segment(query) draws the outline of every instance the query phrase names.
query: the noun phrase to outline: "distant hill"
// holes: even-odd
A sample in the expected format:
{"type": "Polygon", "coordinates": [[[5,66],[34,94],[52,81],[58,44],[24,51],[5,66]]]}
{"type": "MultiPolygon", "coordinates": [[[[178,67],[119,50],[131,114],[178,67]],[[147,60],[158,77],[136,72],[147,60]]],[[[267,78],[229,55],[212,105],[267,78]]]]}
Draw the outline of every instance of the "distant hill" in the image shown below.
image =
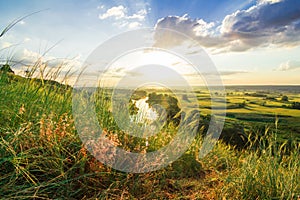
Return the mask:
{"type": "Polygon", "coordinates": [[[11,68],[9,64],[3,64],[5,65],[0,65],[0,71],[6,73],[10,73],[15,74],[13,70],[11,68]]]}
{"type": "Polygon", "coordinates": [[[5,79],[7,83],[18,82],[26,82],[31,81],[31,83],[40,85],[44,85],[48,87],[53,87],[63,89],[63,90],[73,88],[69,85],[63,84],[53,80],[41,79],[37,78],[23,77],[19,75],[16,75],[14,71],[11,69],[10,65],[6,64],[4,65],[0,65],[0,79],[5,79]]]}

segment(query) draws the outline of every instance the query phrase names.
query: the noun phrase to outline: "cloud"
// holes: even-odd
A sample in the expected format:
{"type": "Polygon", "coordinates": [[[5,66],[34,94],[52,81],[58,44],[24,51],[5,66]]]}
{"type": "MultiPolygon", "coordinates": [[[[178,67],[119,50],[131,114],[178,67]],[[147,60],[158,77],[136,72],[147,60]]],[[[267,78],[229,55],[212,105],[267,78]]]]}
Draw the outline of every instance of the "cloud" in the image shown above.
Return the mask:
{"type": "Polygon", "coordinates": [[[78,75],[81,71],[79,70],[82,66],[82,61],[80,60],[81,56],[77,56],[73,58],[59,58],[51,56],[43,55],[37,52],[31,51],[27,49],[22,49],[24,50],[17,51],[13,56],[8,62],[12,67],[15,73],[22,76],[26,75],[28,70],[32,72],[32,77],[41,78],[42,73],[44,79],[50,79],[58,81],[64,83],[73,85],[76,79],[78,75]]]}
{"type": "Polygon", "coordinates": [[[99,19],[103,19],[102,20],[109,18],[121,19],[125,17],[125,13],[127,13],[127,11],[125,7],[121,5],[119,6],[113,7],[107,10],[104,14],[100,15],[99,14],[99,19]]]}
{"type": "Polygon", "coordinates": [[[39,77],[41,72],[43,73],[46,79],[54,79],[58,78],[58,80],[62,78],[68,74],[72,74],[76,72],[81,68],[82,64],[80,60],[80,55],[73,58],[58,58],[51,56],[43,55],[37,52],[31,51],[27,49],[23,49],[16,52],[11,59],[8,60],[9,64],[13,67],[13,69],[17,74],[21,75],[25,75],[25,71],[35,69],[33,76],[39,77]],[[58,76],[56,78],[53,76],[58,76]]]}
{"type": "Polygon", "coordinates": [[[286,62],[285,62],[281,64],[280,65],[277,69],[274,70],[276,71],[290,71],[298,69],[300,69],[300,61],[288,61],[286,62]]]}
{"type": "Polygon", "coordinates": [[[215,28],[215,23],[213,22],[208,23],[201,19],[199,20],[197,20],[197,23],[196,27],[192,30],[194,31],[196,36],[200,36],[205,37],[211,35],[213,35],[215,33],[214,26],[215,28]]]}
{"type": "Polygon", "coordinates": [[[141,9],[131,15],[128,14],[128,9],[126,8],[122,5],[118,6],[117,6],[109,8],[107,11],[102,14],[98,15],[100,20],[104,20],[108,19],[114,21],[113,23],[114,25],[119,27],[122,28],[126,27],[130,29],[133,29],[141,26],[142,24],[141,22],[145,21],[145,18],[148,13],[146,9],[141,9]]]}
{"type": "Polygon", "coordinates": [[[98,8],[96,9],[100,9],[98,10],[103,9],[106,7],[104,5],[100,5],[96,7],[98,8]]]}
{"type": "Polygon", "coordinates": [[[25,37],[23,41],[26,42],[27,42],[31,41],[31,38],[27,37],[25,37]]]}
{"type": "Polygon", "coordinates": [[[186,14],[182,16],[169,16],[158,20],[155,26],[156,30],[158,28],[163,28],[174,29],[177,31],[184,33],[189,36],[199,36],[210,35],[211,31],[214,26],[214,23],[208,23],[202,20],[194,19],[189,18],[186,14]]]}
{"type": "Polygon", "coordinates": [[[190,18],[186,15],[183,16],[168,16],[164,18],[158,20],[155,26],[156,32],[155,36],[156,44],[155,46],[166,47],[179,46],[185,41],[186,37],[176,37],[176,32],[173,36],[172,32],[166,32],[162,30],[160,31],[161,28],[174,30],[183,34],[197,41],[204,46],[209,47],[216,46],[221,43],[222,38],[215,36],[215,31],[217,28],[214,22],[208,23],[203,20],[193,19],[190,18]]]}
{"type": "Polygon", "coordinates": [[[136,13],[130,16],[127,16],[127,19],[132,19],[142,21],[146,20],[145,19],[145,17],[147,14],[148,13],[146,9],[142,9],[140,10],[136,13]]]}
{"type": "Polygon", "coordinates": [[[284,0],[259,0],[258,3],[260,4],[269,3],[273,4],[271,3],[277,3],[282,1],[284,0]]]}
{"type": "Polygon", "coordinates": [[[22,20],[18,23],[21,25],[25,25],[27,23],[23,20],[22,20]]]}
{"type": "Polygon", "coordinates": [[[277,33],[285,33],[289,28],[293,26],[293,23],[300,20],[300,1],[296,0],[286,0],[281,2],[273,3],[269,1],[265,3],[256,5],[252,7],[247,10],[238,11],[230,15],[226,16],[222,23],[221,31],[224,35],[229,36],[243,38],[253,38],[266,37],[278,36],[277,33]]]}
{"type": "MultiPolygon", "coordinates": [[[[207,76],[220,76],[218,75],[225,76],[229,76],[239,74],[251,73],[247,71],[221,71],[217,73],[213,72],[207,72],[201,73],[202,75],[207,76]]],[[[192,77],[197,77],[200,75],[198,74],[192,73],[190,74],[184,74],[185,76],[192,77]]]]}
{"type": "Polygon", "coordinates": [[[132,22],[128,24],[128,27],[131,29],[137,28],[141,26],[142,24],[138,22],[132,22]]]}
{"type": "MultiPolygon", "coordinates": [[[[253,48],[262,47],[266,47],[271,45],[284,46],[296,46],[300,44],[300,0],[261,0],[255,5],[245,10],[239,10],[227,16],[220,22],[207,22],[202,19],[190,19],[187,15],[181,16],[168,16],[158,20],[155,26],[156,29],[163,28],[172,29],[181,32],[195,40],[203,46],[211,49],[211,51],[217,53],[237,51],[245,51],[253,48]]],[[[174,46],[182,44],[184,41],[177,38],[172,40],[168,39],[170,43],[169,46],[174,42],[174,46]]],[[[171,36],[159,33],[157,42],[166,41],[166,38],[171,36]]]]}
{"type": "Polygon", "coordinates": [[[35,65],[33,64],[40,60],[41,61],[45,60],[42,55],[36,52],[31,51],[27,49],[23,49],[21,50],[16,52],[13,56],[12,61],[21,65],[27,65],[25,66],[35,65]]]}
{"type": "Polygon", "coordinates": [[[1,49],[5,49],[10,47],[14,45],[13,44],[9,42],[2,42],[1,47],[1,49]]]}
{"type": "Polygon", "coordinates": [[[229,76],[239,74],[251,73],[247,71],[220,71],[220,75],[225,76],[229,76]]]}
{"type": "Polygon", "coordinates": [[[143,73],[138,72],[136,71],[132,71],[122,67],[118,68],[111,69],[107,71],[97,71],[104,74],[103,75],[106,79],[113,78],[121,78],[125,76],[128,77],[139,77],[143,76],[143,73]]]}

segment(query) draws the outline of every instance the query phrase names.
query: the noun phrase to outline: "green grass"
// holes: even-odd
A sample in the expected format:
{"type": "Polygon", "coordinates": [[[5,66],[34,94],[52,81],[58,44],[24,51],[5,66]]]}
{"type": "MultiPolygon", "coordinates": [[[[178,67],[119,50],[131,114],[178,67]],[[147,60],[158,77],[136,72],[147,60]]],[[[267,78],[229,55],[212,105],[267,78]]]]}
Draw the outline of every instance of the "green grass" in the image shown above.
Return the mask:
{"type": "MultiPolygon", "coordinates": [[[[188,151],[179,159],[165,168],[158,171],[141,174],[124,173],[117,171],[98,162],[83,146],[75,129],[72,115],[71,102],[71,96],[72,88],[53,82],[35,79],[27,79],[14,75],[0,73],[0,199],[297,199],[300,194],[300,168],[299,164],[300,154],[299,142],[286,140],[279,142],[277,131],[269,130],[262,132],[250,128],[247,133],[250,139],[248,149],[238,150],[219,141],[212,151],[203,159],[198,159],[197,154],[201,140],[201,128],[197,137],[188,151]]],[[[170,125],[163,129],[162,133],[150,140],[150,146],[147,150],[141,146],[137,147],[142,140],[128,136],[116,128],[114,120],[109,111],[110,105],[105,97],[107,93],[98,93],[100,101],[98,102],[99,123],[107,128],[109,139],[119,141],[119,145],[126,149],[134,151],[152,151],[166,144],[176,131],[176,126],[170,125]]],[[[234,103],[241,102],[230,97],[229,101],[234,103]]],[[[237,113],[248,109],[232,109],[237,113]]],[[[262,114],[266,111],[257,108],[262,114]]]]}
{"type": "Polygon", "coordinates": [[[230,195],[230,191],[234,191],[233,193],[237,192],[242,199],[294,199],[299,198],[300,185],[300,181],[299,177],[300,171],[299,153],[300,147],[299,143],[294,143],[289,141],[279,145],[276,133],[270,134],[267,129],[262,137],[251,140],[252,141],[249,148],[254,150],[249,152],[244,152],[245,154],[240,157],[240,165],[232,174],[227,177],[227,181],[229,186],[226,190],[230,195]]]}

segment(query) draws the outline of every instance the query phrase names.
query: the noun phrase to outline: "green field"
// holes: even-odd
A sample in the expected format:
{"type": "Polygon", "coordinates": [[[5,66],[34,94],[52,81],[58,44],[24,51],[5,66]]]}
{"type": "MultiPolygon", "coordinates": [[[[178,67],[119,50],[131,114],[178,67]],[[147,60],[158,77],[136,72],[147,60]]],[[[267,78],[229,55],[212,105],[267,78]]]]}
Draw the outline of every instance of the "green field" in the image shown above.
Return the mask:
{"type": "MultiPolygon", "coordinates": [[[[72,87],[60,84],[56,82],[37,79],[25,78],[5,72],[0,72],[0,199],[297,199],[300,195],[300,165],[299,160],[300,110],[290,108],[293,102],[300,101],[300,96],[295,92],[287,91],[283,94],[288,96],[288,101],[280,101],[283,95],[280,91],[267,92],[259,91],[268,97],[257,97],[245,95],[259,92],[255,89],[247,88],[239,89],[232,87],[226,89],[227,115],[224,129],[221,138],[211,152],[203,158],[199,159],[198,152],[210,118],[210,96],[208,92],[197,93],[197,97],[201,116],[200,125],[196,137],[188,151],[177,160],[166,167],[157,171],[139,174],[121,172],[104,165],[96,160],[87,150],[82,143],[75,128],[72,112],[72,87]],[[270,95],[273,99],[267,99],[270,95]]],[[[117,126],[111,111],[111,105],[109,99],[111,90],[102,89],[95,94],[97,98],[96,107],[100,125],[105,128],[105,135],[118,146],[129,151],[145,153],[157,150],[170,142],[178,130],[173,112],[173,107],[167,108],[169,118],[168,122],[157,135],[149,138],[149,145],[145,145],[145,139],[129,136],[117,126]]],[[[154,92],[169,95],[162,98],[157,102],[170,101],[175,102],[170,92],[149,90],[147,94],[154,92]]]]}
{"type": "MultiPolygon", "coordinates": [[[[233,122],[241,123],[247,128],[258,125],[272,126],[277,119],[279,122],[277,130],[280,134],[279,135],[283,137],[288,134],[292,135],[299,140],[300,134],[300,110],[291,108],[292,102],[299,102],[299,92],[283,91],[279,91],[275,89],[271,92],[269,86],[263,86],[258,90],[250,86],[244,86],[244,88],[239,90],[233,86],[226,89],[227,94],[226,97],[226,110],[228,123],[233,122]],[[257,93],[258,92],[264,97],[252,96],[249,95],[257,93]],[[288,101],[281,101],[283,95],[288,97],[288,101]]],[[[207,91],[198,95],[200,109],[202,113],[210,114],[210,110],[211,102],[209,101],[210,97],[210,93],[207,91]]],[[[217,102],[214,106],[218,106],[217,102]]]]}

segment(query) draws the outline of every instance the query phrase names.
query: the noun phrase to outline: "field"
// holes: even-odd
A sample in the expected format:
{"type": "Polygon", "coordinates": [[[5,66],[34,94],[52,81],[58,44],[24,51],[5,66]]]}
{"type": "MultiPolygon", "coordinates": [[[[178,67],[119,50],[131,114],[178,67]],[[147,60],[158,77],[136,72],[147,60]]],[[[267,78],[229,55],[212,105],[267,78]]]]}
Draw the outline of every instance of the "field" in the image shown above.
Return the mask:
{"type": "MultiPolygon", "coordinates": [[[[120,172],[97,161],[85,147],[75,128],[72,110],[72,87],[55,82],[39,79],[25,78],[3,71],[0,76],[0,199],[299,199],[300,193],[300,147],[299,143],[300,133],[300,110],[292,108],[293,102],[300,102],[299,87],[274,88],[269,86],[261,87],[231,86],[226,89],[226,117],[225,126],[219,141],[209,154],[199,160],[198,152],[209,121],[211,112],[210,95],[204,88],[195,88],[201,116],[200,124],[196,137],[187,151],[176,161],[157,171],[137,174],[120,172]],[[286,101],[284,96],[289,97],[286,101]]],[[[101,90],[96,93],[96,106],[99,124],[104,128],[105,135],[118,146],[128,151],[143,153],[154,151],[169,143],[178,130],[174,106],[167,107],[169,121],[156,136],[149,137],[146,145],[145,139],[129,136],[118,127],[110,110],[110,90],[101,90]]],[[[168,95],[160,98],[161,102],[165,101],[172,102],[165,105],[176,105],[171,93],[162,91],[149,91],[145,94],[154,93],[168,95]]],[[[189,94],[182,93],[182,97],[189,94]]],[[[184,97],[182,102],[186,101],[184,97]]]]}
{"type": "MultiPolygon", "coordinates": [[[[275,121],[278,120],[277,132],[280,137],[287,139],[291,136],[299,141],[300,131],[300,110],[291,108],[293,102],[300,102],[299,87],[295,86],[286,87],[282,86],[255,86],[230,86],[226,88],[226,106],[227,122],[228,124],[237,122],[243,124],[245,128],[250,129],[254,126],[270,126],[275,127],[275,121]],[[288,101],[283,101],[282,98],[284,96],[288,97],[288,101]]],[[[210,103],[207,99],[209,99],[210,95],[207,91],[198,95],[201,111],[205,113],[210,113],[210,103]]]]}

